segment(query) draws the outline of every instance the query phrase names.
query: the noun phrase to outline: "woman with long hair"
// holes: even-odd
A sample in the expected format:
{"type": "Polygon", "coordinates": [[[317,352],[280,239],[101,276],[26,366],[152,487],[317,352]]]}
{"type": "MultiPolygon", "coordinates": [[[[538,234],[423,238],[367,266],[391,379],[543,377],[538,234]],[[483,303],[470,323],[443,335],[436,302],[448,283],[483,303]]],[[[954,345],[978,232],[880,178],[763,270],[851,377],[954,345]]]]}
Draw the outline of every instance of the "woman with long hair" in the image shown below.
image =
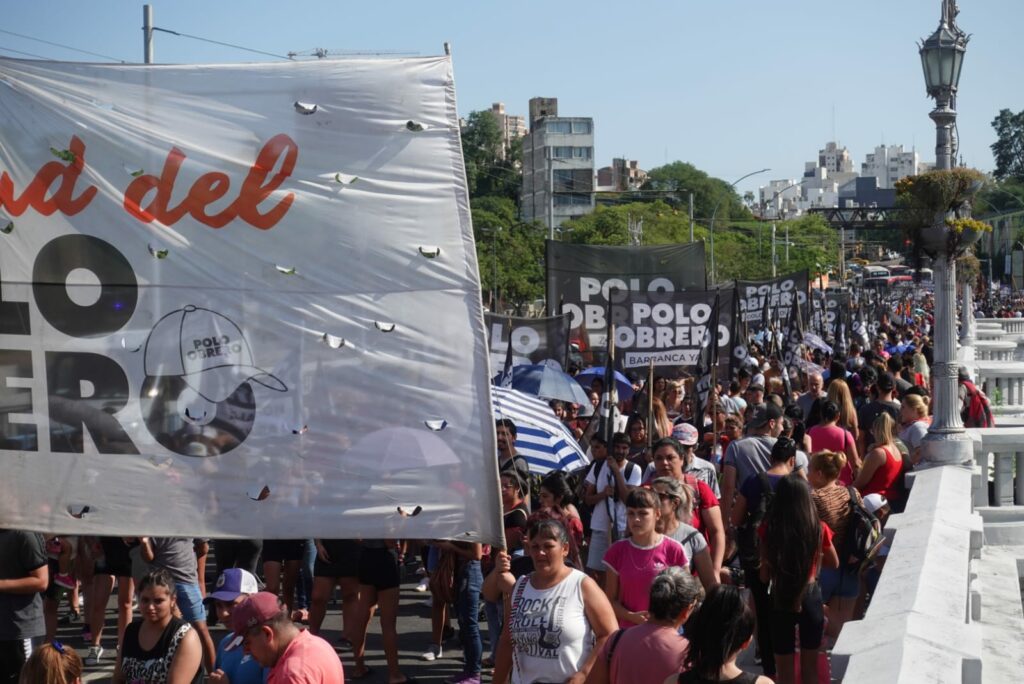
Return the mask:
{"type": "MultiPolygon", "coordinates": [[[[820,520],[833,531],[833,546],[842,551],[850,518],[850,497],[859,502],[861,498],[857,490],[840,483],[840,474],[846,466],[846,456],[840,452],[826,450],[815,453],[811,456],[808,471],[808,480],[813,488],[812,497],[820,520]]],[[[823,602],[829,606],[828,634],[832,637],[836,637],[844,623],[852,619],[854,606],[859,590],[858,568],[847,565],[841,557],[840,568],[822,568],[819,578],[823,602]]]]}
{"type": "Polygon", "coordinates": [[[845,380],[837,378],[829,383],[827,391],[827,399],[835,403],[839,409],[839,417],[837,425],[849,431],[856,437],[859,427],[857,412],[849,386],[845,380]]]}
{"type": "Polygon", "coordinates": [[[915,394],[908,394],[902,399],[900,417],[901,426],[899,437],[909,450],[912,462],[915,466],[920,461],[920,446],[928,430],[931,420],[929,414],[929,401],[928,397],[915,394]]]}
{"type": "Polygon", "coordinates": [[[875,420],[872,426],[873,443],[865,459],[864,464],[853,485],[864,496],[878,492],[890,502],[898,500],[901,495],[899,479],[901,475],[903,465],[902,456],[894,441],[895,422],[889,414],[883,412],[875,420]]]}
{"type": "Polygon", "coordinates": [[[760,528],[761,580],[770,583],[771,613],[771,638],[779,684],[795,684],[795,628],[799,626],[800,662],[804,684],[808,684],[808,674],[817,672],[818,652],[823,642],[824,618],[820,589],[817,579],[820,566],[838,567],[838,557],[832,543],[832,530],[820,521],[807,481],[791,473],[776,484],[772,503],[760,528]]]}
{"type": "Polygon", "coordinates": [[[653,417],[654,435],[652,441],[671,436],[672,432],[673,424],[669,418],[665,405],[657,395],[652,399],[653,417]]]}
{"type": "Polygon", "coordinates": [[[651,483],[651,488],[659,498],[661,506],[657,531],[666,536],[679,541],[683,548],[693,573],[698,576],[703,587],[707,589],[719,582],[718,576],[715,571],[708,544],[703,534],[696,528],[690,525],[693,515],[693,493],[688,485],[672,477],[657,477],[651,483]]]}
{"type": "Polygon", "coordinates": [[[563,525],[555,519],[532,519],[527,530],[527,551],[533,563],[533,570],[517,579],[511,576],[511,557],[502,551],[498,556],[496,570],[510,588],[505,597],[506,619],[501,635],[501,646],[493,680],[504,684],[510,675],[513,684],[540,682],[566,682],[583,683],[609,635],[615,631],[615,616],[608,599],[594,580],[565,564],[569,549],[569,537],[563,525]]]}
{"type": "Polygon", "coordinates": [[[83,669],[83,661],[72,646],[66,647],[58,641],[52,641],[43,644],[36,649],[25,663],[20,674],[19,684],[81,684],[81,677],[83,669]]]}
{"type": "Polygon", "coordinates": [[[540,509],[557,509],[561,514],[561,518],[570,536],[570,552],[569,561],[578,569],[583,569],[578,551],[582,546],[584,534],[584,527],[579,513],[573,502],[574,494],[564,473],[560,471],[553,471],[541,481],[539,492],[540,509]]]}
{"type": "Polygon", "coordinates": [[[842,453],[845,455],[843,471],[839,475],[839,482],[844,485],[851,484],[860,468],[855,434],[840,425],[840,409],[836,402],[827,399],[820,404],[820,423],[807,431],[811,441],[812,452],[829,451],[842,453]]]}
{"type": "Polygon", "coordinates": [[[628,527],[631,537],[613,543],[604,556],[603,562],[608,571],[605,576],[605,591],[611,603],[620,627],[626,628],[647,622],[650,584],[658,572],[665,567],[675,566],[682,567],[687,564],[687,558],[680,543],[658,532],[657,526],[661,513],[661,505],[657,495],[649,489],[632,489],[625,500],[628,527]]]}
{"type": "Polygon", "coordinates": [[[117,684],[198,684],[201,680],[202,647],[197,633],[189,623],[177,617],[175,581],[166,569],[158,569],[147,574],[139,583],[139,611],[142,616],[126,627],[122,649],[118,655],[113,681],[117,684]]]}
{"type": "Polygon", "coordinates": [[[690,616],[684,627],[689,643],[685,656],[683,673],[671,676],[664,680],[664,684],[773,684],[770,678],[745,672],[736,665],[737,656],[750,645],[756,619],[736,586],[717,585],[707,591],[704,601],[690,616]]]}

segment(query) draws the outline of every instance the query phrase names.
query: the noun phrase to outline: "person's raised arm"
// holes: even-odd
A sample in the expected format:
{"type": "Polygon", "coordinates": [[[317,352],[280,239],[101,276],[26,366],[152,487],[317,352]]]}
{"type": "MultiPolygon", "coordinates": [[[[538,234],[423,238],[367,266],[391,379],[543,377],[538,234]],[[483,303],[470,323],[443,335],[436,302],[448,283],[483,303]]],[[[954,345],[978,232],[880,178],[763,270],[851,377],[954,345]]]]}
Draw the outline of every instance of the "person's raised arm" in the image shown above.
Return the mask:
{"type": "Polygon", "coordinates": [[[737,470],[735,465],[727,463],[723,466],[721,488],[722,495],[720,500],[723,520],[731,522],[734,518],[732,512],[734,502],[737,492],[737,470]]]}
{"type": "Polygon", "coordinates": [[[511,573],[511,558],[505,550],[501,549],[497,553],[494,570],[488,574],[483,583],[481,593],[488,602],[497,602],[514,587],[515,579],[511,573]]]}

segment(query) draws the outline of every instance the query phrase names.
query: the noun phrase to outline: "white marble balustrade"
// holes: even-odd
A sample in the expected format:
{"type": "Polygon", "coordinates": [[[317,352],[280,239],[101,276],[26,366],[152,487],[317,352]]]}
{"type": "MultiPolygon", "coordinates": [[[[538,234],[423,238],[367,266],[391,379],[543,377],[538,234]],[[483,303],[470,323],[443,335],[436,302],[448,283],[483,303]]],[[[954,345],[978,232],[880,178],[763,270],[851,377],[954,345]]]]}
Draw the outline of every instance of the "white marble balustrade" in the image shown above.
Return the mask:
{"type": "Polygon", "coordinates": [[[980,327],[975,330],[976,341],[993,341],[1002,340],[1006,335],[1005,331],[1003,331],[1001,327],[997,328],[980,328],[980,327]]]}
{"type": "MultiPolygon", "coordinates": [[[[1015,353],[1018,347],[1017,343],[1013,341],[995,340],[984,340],[979,337],[974,343],[975,355],[976,360],[983,361],[1013,361],[1015,353]]],[[[1004,337],[1005,333],[999,332],[1000,337],[1004,337]]]]}
{"type": "Polygon", "coordinates": [[[1024,362],[1008,361],[984,361],[980,360],[975,363],[977,374],[977,384],[989,398],[994,410],[1007,411],[1015,411],[1006,407],[1022,407],[1017,412],[1024,412],[1024,362]],[[997,406],[995,399],[997,395],[998,388],[1001,399],[1001,406],[997,406]]]}
{"type": "Polygon", "coordinates": [[[997,323],[1005,332],[1017,334],[1024,334],[1024,318],[980,318],[975,320],[978,326],[991,327],[987,324],[997,323]]]}
{"type": "Polygon", "coordinates": [[[997,427],[970,430],[981,437],[974,444],[975,463],[981,476],[974,483],[973,501],[976,507],[994,506],[999,507],[1024,505],[1024,427],[997,427]]]}

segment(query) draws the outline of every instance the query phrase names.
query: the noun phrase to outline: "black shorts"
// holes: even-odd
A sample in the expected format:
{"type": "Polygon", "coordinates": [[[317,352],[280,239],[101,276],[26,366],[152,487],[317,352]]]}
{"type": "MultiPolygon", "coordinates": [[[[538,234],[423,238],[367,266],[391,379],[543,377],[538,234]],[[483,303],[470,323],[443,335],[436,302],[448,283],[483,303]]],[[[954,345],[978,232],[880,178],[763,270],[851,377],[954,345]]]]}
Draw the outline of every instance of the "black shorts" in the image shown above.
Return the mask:
{"type": "Polygon", "coordinates": [[[400,587],[400,573],[398,563],[397,551],[389,548],[363,548],[360,555],[358,566],[358,578],[361,585],[370,586],[379,591],[400,587]]]}
{"type": "Polygon", "coordinates": [[[362,547],[356,540],[338,540],[326,539],[321,541],[331,561],[325,561],[318,555],[314,563],[314,577],[339,578],[339,577],[352,578],[358,577],[359,563],[362,547]]]}
{"type": "Polygon", "coordinates": [[[268,539],[263,542],[262,556],[264,563],[269,562],[276,562],[301,561],[303,557],[305,549],[305,540],[299,539],[278,540],[276,539],[268,539]]]}
{"type": "Polygon", "coordinates": [[[94,565],[94,574],[118,577],[132,577],[132,564],[129,552],[129,548],[120,538],[108,537],[101,537],[99,541],[104,555],[97,559],[94,565]]]}
{"type": "Polygon", "coordinates": [[[821,646],[824,629],[824,615],[820,587],[817,582],[813,582],[806,590],[799,613],[773,608],[770,627],[773,650],[776,655],[792,655],[796,649],[796,640],[795,627],[799,627],[799,642],[802,650],[817,650],[821,646]]]}

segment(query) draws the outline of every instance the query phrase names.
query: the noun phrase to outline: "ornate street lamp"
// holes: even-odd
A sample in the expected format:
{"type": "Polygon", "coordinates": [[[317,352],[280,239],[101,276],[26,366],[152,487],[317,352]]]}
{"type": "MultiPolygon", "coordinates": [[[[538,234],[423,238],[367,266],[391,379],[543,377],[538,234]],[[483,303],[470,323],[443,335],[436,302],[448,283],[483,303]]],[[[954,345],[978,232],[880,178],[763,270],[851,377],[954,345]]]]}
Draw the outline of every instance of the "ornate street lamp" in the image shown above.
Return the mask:
{"type": "MultiPolygon", "coordinates": [[[[922,444],[922,459],[930,465],[959,464],[970,462],[973,457],[972,443],[962,424],[958,391],[959,365],[956,360],[956,283],[955,260],[959,253],[948,248],[948,240],[942,239],[935,260],[935,289],[934,362],[931,374],[933,382],[933,421],[922,444]]],[[[957,7],[954,0],[943,0],[940,24],[933,34],[918,45],[928,93],[936,102],[936,108],[929,114],[937,128],[936,167],[940,170],[952,169],[955,153],[952,132],[956,118],[955,101],[963,59],[969,37],[956,26],[957,7]]],[[[944,236],[951,229],[944,225],[945,211],[935,218],[935,228],[944,236]]],[[[970,307],[969,298],[965,303],[965,309],[970,307]]]]}
{"type": "Polygon", "coordinates": [[[956,119],[955,100],[963,61],[969,36],[957,27],[955,21],[958,10],[954,0],[943,0],[940,24],[932,35],[918,44],[928,95],[936,100],[936,107],[930,115],[937,127],[936,163],[937,169],[948,169],[952,167],[954,157],[952,129],[956,119]]]}

